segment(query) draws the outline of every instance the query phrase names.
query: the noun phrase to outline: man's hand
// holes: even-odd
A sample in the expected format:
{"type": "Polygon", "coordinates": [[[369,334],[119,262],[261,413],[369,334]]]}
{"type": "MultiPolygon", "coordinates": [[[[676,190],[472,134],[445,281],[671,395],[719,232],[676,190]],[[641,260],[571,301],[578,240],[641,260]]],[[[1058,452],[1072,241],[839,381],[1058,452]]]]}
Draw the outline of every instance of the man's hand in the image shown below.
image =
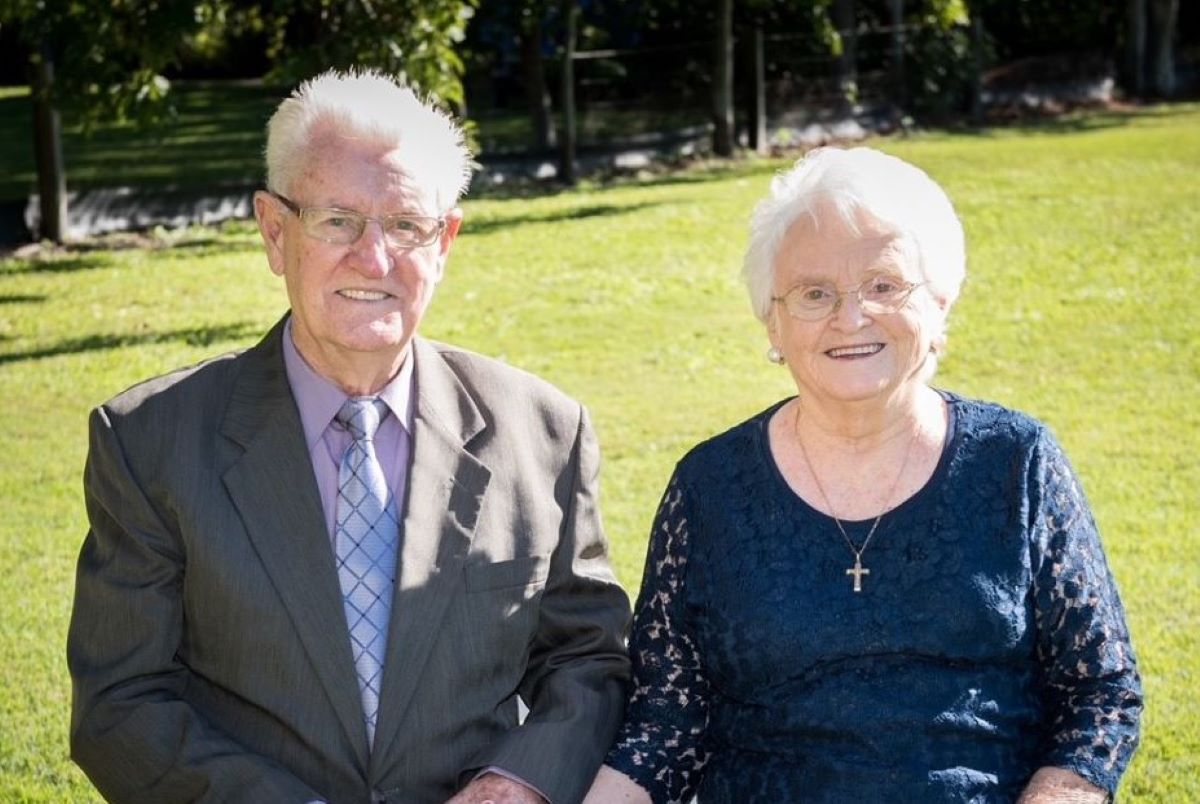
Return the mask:
{"type": "Polygon", "coordinates": [[[486,773],[473,781],[465,788],[446,803],[448,804],[546,804],[545,799],[526,786],[495,773],[486,773]]]}

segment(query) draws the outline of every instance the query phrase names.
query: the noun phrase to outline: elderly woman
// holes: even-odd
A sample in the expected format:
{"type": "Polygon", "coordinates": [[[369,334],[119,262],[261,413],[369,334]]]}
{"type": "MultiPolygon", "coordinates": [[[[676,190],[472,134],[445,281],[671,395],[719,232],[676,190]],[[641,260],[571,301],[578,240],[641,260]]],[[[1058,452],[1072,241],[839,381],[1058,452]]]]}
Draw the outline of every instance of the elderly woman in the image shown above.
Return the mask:
{"type": "Polygon", "coordinates": [[[1020,413],[932,388],[929,383],[944,345],[946,317],[964,279],[963,228],[943,191],[918,168],[872,149],[814,151],[775,181],[753,218],[744,274],[756,314],[767,325],[769,359],[788,368],[799,392],[694,449],[676,466],[654,523],[630,647],[635,676],[626,722],[587,801],[722,802],[825,802],[1102,801],[1114,790],[1137,744],[1142,691],[1121,605],[1082,489],[1058,443],[1044,425],[1020,413]]]}

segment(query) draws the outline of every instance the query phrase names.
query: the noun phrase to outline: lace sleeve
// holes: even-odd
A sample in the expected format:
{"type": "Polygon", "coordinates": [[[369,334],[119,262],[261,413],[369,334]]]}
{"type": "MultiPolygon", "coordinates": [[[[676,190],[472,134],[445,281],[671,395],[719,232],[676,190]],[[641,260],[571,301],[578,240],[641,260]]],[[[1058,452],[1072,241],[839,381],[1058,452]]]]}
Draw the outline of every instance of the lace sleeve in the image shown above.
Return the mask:
{"type": "Polygon", "coordinates": [[[634,615],[630,646],[634,682],[623,726],[607,759],[609,765],[630,777],[649,793],[654,803],[690,801],[707,758],[702,739],[708,719],[708,685],[685,605],[683,590],[687,571],[689,545],[687,508],[684,489],[675,475],[665,491],[652,528],[642,585],[634,615]]]}
{"type": "Polygon", "coordinates": [[[1031,515],[1037,652],[1045,714],[1042,764],[1068,769],[1112,793],[1137,746],[1142,699],[1141,684],[1119,596],[1104,555],[1093,518],[1075,474],[1055,439],[1043,430],[1031,467],[1031,515]]]}

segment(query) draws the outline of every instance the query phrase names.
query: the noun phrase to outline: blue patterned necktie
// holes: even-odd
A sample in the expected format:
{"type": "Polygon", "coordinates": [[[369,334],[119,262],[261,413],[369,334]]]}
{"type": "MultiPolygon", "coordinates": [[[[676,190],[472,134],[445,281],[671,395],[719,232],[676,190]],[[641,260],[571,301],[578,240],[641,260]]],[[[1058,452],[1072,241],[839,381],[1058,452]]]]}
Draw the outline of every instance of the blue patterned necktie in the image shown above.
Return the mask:
{"type": "Polygon", "coordinates": [[[339,471],[335,544],[338,572],[355,665],[358,677],[369,745],[373,743],[379,708],[379,699],[397,563],[399,520],[373,441],[377,428],[388,410],[383,402],[375,398],[350,398],[335,417],[354,438],[342,457],[339,471]]]}

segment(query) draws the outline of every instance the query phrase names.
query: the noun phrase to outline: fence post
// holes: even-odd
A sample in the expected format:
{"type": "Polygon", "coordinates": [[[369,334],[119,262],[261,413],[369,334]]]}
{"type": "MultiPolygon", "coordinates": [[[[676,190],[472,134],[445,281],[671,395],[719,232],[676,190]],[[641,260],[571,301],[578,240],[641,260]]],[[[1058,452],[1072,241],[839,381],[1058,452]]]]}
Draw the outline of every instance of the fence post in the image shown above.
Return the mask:
{"type": "Polygon", "coordinates": [[[556,147],[556,137],[550,95],[547,89],[545,68],[542,52],[542,21],[540,15],[531,14],[518,25],[518,39],[527,105],[533,129],[534,145],[539,152],[550,152],[556,147]]]}
{"type": "Polygon", "coordinates": [[[1161,98],[1170,98],[1174,96],[1176,87],[1176,74],[1174,48],[1174,42],[1180,2],[1176,0],[1151,0],[1148,7],[1151,39],[1151,62],[1148,75],[1154,94],[1161,98]]]}
{"type": "Polygon", "coordinates": [[[983,95],[984,32],[981,14],[976,9],[971,15],[972,67],[970,107],[970,115],[973,124],[977,126],[984,124],[983,95]]]}
{"type": "Polygon", "coordinates": [[[1127,84],[1126,89],[1136,97],[1141,97],[1145,94],[1147,21],[1147,0],[1128,0],[1126,11],[1125,67],[1127,84]]]}
{"type": "Polygon", "coordinates": [[[717,13],[715,39],[715,52],[713,76],[713,150],[715,155],[723,157],[732,156],[734,147],[733,74],[733,37],[732,32],[733,0],[720,0],[717,13]]]}
{"type": "Polygon", "coordinates": [[[559,178],[565,183],[573,185],[578,179],[576,156],[577,134],[574,71],[579,9],[576,0],[562,0],[561,8],[565,27],[565,33],[561,82],[563,125],[560,153],[559,178]]]}
{"type": "Polygon", "coordinates": [[[903,109],[907,106],[905,64],[904,0],[890,0],[890,6],[892,30],[892,64],[891,64],[894,99],[897,109],[903,109]]]}
{"type": "Polygon", "coordinates": [[[751,147],[759,154],[766,154],[768,150],[768,143],[765,74],[765,48],[763,31],[761,24],[757,24],[754,29],[752,39],[753,58],[752,73],[752,112],[749,130],[751,147]]]}
{"type": "Polygon", "coordinates": [[[841,41],[841,53],[837,56],[835,64],[841,105],[840,113],[845,116],[851,116],[857,113],[859,102],[857,63],[857,45],[856,0],[834,0],[832,10],[835,25],[841,41]]]}

